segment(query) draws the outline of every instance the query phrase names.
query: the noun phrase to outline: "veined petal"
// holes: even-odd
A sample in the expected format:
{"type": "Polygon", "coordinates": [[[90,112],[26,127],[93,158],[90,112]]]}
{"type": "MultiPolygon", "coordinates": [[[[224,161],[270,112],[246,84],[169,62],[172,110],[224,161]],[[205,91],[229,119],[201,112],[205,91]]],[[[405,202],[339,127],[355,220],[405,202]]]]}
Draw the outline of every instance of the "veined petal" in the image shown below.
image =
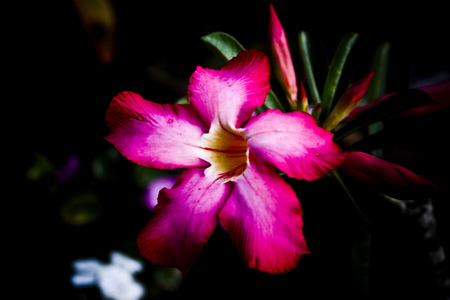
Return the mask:
{"type": "Polygon", "coordinates": [[[223,184],[219,181],[210,180],[204,176],[204,169],[198,168],[192,168],[182,173],[172,189],[162,189],[158,198],[158,203],[154,210],[154,214],[148,223],[139,233],[137,241],[141,254],[153,263],[178,268],[184,275],[196,259],[207,240],[214,230],[218,220],[218,211],[228,197],[232,184],[223,184]]]}
{"type": "Polygon", "coordinates": [[[267,57],[262,53],[256,50],[246,50],[240,52],[237,56],[232,59],[220,70],[204,69],[199,66],[190,79],[190,84],[188,88],[189,99],[207,125],[214,127],[221,127],[226,130],[240,127],[251,115],[256,107],[261,106],[265,101],[266,96],[270,89],[270,65],[267,57]]]}
{"type": "Polygon", "coordinates": [[[277,110],[269,110],[250,120],[244,129],[244,135],[247,139],[247,143],[250,156],[254,157],[256,163],[260,168],[265,166],[277,168],[291,177],[299,179],[314,180],[324,176],[339,166],[345,158],[346,154],[342,152],[339,146],[332,141],[332,133],[317,126],[316,122],[312,116],[303,112],[282,113],[277,110]]]}
{"type": "Polygon", "coordinates": [[[294,191],[279,175],[272,171],[260,173],[250,166],[236,181],[235,186],[228,200],[220,212],[219,217],[222,223],[227,230],[232,241],[235,245],[243,260],[253,269],[270,273],[281,273],[294,269],[303,254],[309,253],[302,231],[303,226],[302,209],[294,191]]]}
{"type": "Polygon", "coordinates": [[[437,191],[438,187],[425,178],[397,164],[391,163],[362,152],[354,152],[348,151],[349,155],[346,161],[340,167],[346,174],[356,179],[388,193],[401,193],[405,192],[417,194],[419,192],[428,192],[437,191]]]}
{"type": "Polygon", "coordinates": [[[107,123],[111,133],[105,138],[110,142],[126,157],[136,163],[148,167],[166,169],[199,166],[208,165],[196,155],[197,148],[191,146],[198,143],[202,134],[208,131],[204,124],[191,105],[182,105],[158,104],[146,100],[136,93],[124,92],[114,97],[107,111],[107,123]]]}

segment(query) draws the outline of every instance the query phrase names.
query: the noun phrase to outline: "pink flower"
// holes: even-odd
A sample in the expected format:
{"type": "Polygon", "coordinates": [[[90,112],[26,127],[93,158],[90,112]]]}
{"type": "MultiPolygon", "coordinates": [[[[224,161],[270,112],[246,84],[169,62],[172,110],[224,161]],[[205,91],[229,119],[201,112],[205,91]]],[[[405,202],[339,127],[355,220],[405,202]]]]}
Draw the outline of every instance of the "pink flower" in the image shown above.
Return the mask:
{"type": "Polygon", "coordinates": [[[198,67],[191,77],[188,92],[191,105],[157,104],[143,99],[140,95],[130,92],[123,92],[114,98],[107,111],[107,122],[111,132],[106,138],[127,158],[145,167],[165,169],[187,168],[178,178],[173,188],[161,190],[152,218],[138,236],[138,245],[142,254],[154,263],[178,268],[184,275],[197,257],[219,220],[226,230],[245,263],[257,270],[272,273],[284,272],[295,268],[302,255],[309,252],[302,231],[302,209],[294,191],[273,169],[277,169],[291,177],[299,179],[314,180],[324,176],[339,166],[346,156],[332,140],[332,133],[317,126],[313,117],[306,113],[300,112],[283,113],[278,110],[269,110],[251,118],[254,109],[262,105],[270,88],[270,67],[268,58],[256,49],[241,52],[219,71],[198,67]]]}

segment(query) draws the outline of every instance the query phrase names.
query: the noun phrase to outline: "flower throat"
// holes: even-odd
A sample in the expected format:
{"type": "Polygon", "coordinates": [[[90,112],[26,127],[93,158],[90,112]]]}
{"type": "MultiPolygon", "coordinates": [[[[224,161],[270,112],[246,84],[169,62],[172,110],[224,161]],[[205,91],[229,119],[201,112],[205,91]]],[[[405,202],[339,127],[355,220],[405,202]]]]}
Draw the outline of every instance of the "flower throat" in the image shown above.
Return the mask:
{"type": "Polygon", "coordinates": [[[212,165],[208,169],[208,173],[219,178],[223,178],[228,180],[232,180],[242,174],[245,170],[247,166],[247,141],[237,132],[232,132],[221,128],[214,130],[212,127],[211,130],[208,134],[204,134],[202,137],[200,149],[203,149],[201,157],[212,165]]]}

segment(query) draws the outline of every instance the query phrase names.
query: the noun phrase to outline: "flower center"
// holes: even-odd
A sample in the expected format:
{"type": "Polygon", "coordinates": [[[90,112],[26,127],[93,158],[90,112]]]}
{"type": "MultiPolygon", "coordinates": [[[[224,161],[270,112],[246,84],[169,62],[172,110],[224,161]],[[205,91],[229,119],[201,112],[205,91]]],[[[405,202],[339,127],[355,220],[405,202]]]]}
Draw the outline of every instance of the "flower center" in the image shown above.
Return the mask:
{"type": "Polygon", "coordinates": [[[200,157],[211,164],[206,173],[221,178],[232,180],[243,173],[247,166],[247,143],[246,141],[239,132],[233,132],[220,128],[214,131],[211,127],[211,131],[207,134],[203,134],[200,148],[202,151],[200,157]]]}

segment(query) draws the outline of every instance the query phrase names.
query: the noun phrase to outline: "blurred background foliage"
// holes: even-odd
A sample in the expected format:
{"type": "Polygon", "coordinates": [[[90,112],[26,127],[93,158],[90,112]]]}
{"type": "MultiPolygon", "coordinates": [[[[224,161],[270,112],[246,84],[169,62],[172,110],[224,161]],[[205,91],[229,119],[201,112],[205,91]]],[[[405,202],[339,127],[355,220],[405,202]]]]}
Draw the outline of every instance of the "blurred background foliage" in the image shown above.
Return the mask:
{"type": "MultiPolygon", "coordinates": [[[[292,181],[304,208],[305,236],[313,254],[304,257],[295,271],[286,274],[270,275],[250,270],[242,263],[225,233],[219,229],[212,235],[200,257],[188,275],[181,282],[173,271],[153,265],[140,256],[135,241],[136,235],[152,215],[143,200],[147,185],[160,175],[177,175],[170,172],[159,173],[135,165],[121,156],[104,138],[108,133],[104,114],[111,99],[119,92],[127,90],[139,93],[146,99],[161,103],[172,103],[185,96],[189,78],[197,66],[220,68],[220,64],[199,38],[214,31],[223,31],[232,35],[248,49],[255,48],[268,54],[267,36],[269,1],[182,2],[162,1],[73,0],[69,1],[19,2],[19,7],[9,10],[16,16],[6,29],[11,37],[13,71],[10,75],[16,82],[10,102],[18,107],[6,116],[14,123],[13,139],[18,141],[20,158],[14,161],[14,170],[21,170],[13,196],[4,199],[18,205],[12,212],[14,221],[5,229],[13,234],[9,244],[14,256],[12,273],[8,274],[21,289],[15,289],[16,298],[29,294],[50,299],[102,299],[98,288],[75,288],[70,282],[74,261],[92,257],[108,263],[111,251],[119,251],[141,262],[145,268],[134,277],[146,288],[146,299],[164,299],[191,296],[208,299],[236,295],[259,297],[272,295],[278,298],[321,299],[339,295],[349,299],[365,299],[367,287],[354,268],[354,244],[360,236],[361,222],[339,187],[323,190],[323,184],[332,184],[328,178],[311,183],[292,181]]],[[[348,63],[346,78],[360,78],[367,73],[376,47],[386,41],[391,43],[391,56],[388,80],[388,93],[411,85],[423,85],[447,76],[450,69],[447,17],[442,7],[423,4],[419,7],[373,2],[355,5],[335,2],[331,4],[313,1],[272,1],[286,32],[297,72],[301,66],[297,40],[298,32],[306,30],[323,43],[321,51],[331,57],[344,33],[357,32],[360,36],[348,63]]],[[[417,253],[421,251],[408,236],[412,225],[397,216],[394,208],[386,204],[371,212],[379,215],[389,237],[376,245],[372,272],[375,279],[370,284],[377,299],[406,298],[415,294],[427,299],[438,298],[427,262],[417,253]]],[[[417,147],[427,153],[427,164],[436,163],[438,173],[447,174],[448,159],[442,141],[449,136],[434,131],[446,126],[445,115],[436,123],[416,123],[414,135],[406,128],[396,131],[396,137],[407,135],[410,147],[417,147]],[[428,137],[424,145],[419,136],[428,137]]],[[[442,214],[448,215],[448,203],[440,206],[442,214]]],[[[324,78],[326,65],[316,73],[324,78]]],[[[280,89],[274,82],[273,89],[281,95],[280,89]]]]}

